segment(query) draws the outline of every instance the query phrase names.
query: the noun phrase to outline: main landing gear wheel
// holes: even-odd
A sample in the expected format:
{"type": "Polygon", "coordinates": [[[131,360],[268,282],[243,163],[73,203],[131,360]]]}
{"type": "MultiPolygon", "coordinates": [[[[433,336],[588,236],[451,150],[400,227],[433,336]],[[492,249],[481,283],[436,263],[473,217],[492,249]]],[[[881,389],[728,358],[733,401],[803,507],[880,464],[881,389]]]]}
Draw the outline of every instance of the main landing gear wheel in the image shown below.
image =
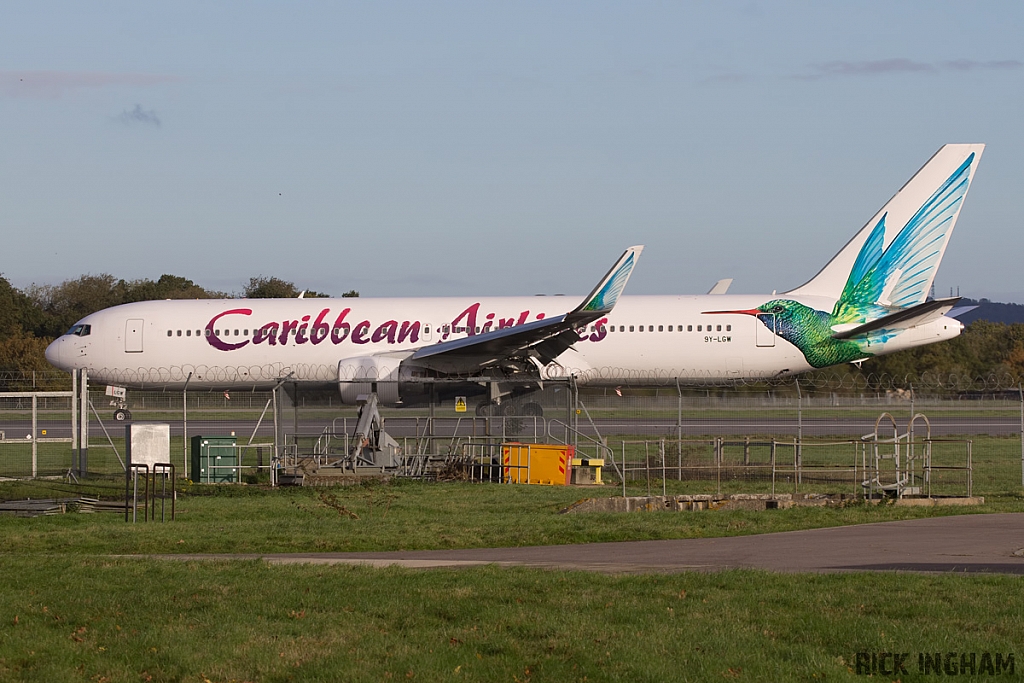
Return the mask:
{"type": "Polygon", "coordinates": [[[543,409],[540,404],[533,402],[527,402],[522,405],[520,409],[519,414],[526,417],[543,417],[543,409]]]}
{"type": "Polygon", "coordinates": [[[475,411],[477,416],[482,417],[491,417],[499,414],[498,407],[495,403],[482,403],[477,405],[475,411]]]}

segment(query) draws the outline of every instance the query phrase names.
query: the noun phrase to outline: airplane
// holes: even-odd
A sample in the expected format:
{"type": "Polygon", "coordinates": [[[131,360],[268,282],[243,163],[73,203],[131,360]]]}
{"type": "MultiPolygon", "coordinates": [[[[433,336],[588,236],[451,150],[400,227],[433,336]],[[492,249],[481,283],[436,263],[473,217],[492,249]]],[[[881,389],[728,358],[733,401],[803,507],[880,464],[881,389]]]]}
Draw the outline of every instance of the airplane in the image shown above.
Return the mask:
{"type": "MultiPolygon", "coordinates": [[[[484,394],[481,406],[491,410],[548,381],[573,377],[579,385],[659,384],[779,378],[954,338],[965,328],[949,314],[960,297],[929,300],[928,295],[983,150],[983,144],[945,144],[813,278],[789,291],[764,295],[729,295],[729,280],[719,281],[708,295],[620,296],[641,253],[642,246],[629,247],[587,297],[569,311],[563,297],[505,297],[173,300],[138,302],[113,307],[86,316],[46,348],[48,362],[65,371],[86,368],[91,381],[136,389],[198,390],[268,389],[285,382],[308,386],[338,386],[343,404],[355,404],[371,390],[385,406],[410,406],[467,393],[484,394]]],[[[523,414],[539,415],[537,404],[526,404],[523,414]]]]}

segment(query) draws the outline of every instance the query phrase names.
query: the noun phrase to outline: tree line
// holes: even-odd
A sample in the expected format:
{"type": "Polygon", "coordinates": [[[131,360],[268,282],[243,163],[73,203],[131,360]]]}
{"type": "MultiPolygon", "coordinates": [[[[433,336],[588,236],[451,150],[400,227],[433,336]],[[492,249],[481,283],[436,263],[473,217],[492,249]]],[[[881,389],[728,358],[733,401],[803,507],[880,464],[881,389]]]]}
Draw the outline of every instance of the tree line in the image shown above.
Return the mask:
{"type": "MultiPolygon", "coordinates": [[[[16,288],[0,274],[0,372],[44,372],[54,370],[45,359],[44,352],[50,342],[67,331],[76,322],[87,315],[111,306],[142,301],[172,299],[249,298],[295,298],[301,293],[308,298],[323,298],[331,295],[311,290],[302,291],[295,284],[276,277],[262,275],[250,278],[238,295],[207,289],[184,277],[166,274],[157,279],[123,280],[108,274],[82,276],[54,285],[33,285],[23,290],[16,288]]],[[[358,297],[358,291],[350,290],[340,296],[345,297],[358,297]]]]}

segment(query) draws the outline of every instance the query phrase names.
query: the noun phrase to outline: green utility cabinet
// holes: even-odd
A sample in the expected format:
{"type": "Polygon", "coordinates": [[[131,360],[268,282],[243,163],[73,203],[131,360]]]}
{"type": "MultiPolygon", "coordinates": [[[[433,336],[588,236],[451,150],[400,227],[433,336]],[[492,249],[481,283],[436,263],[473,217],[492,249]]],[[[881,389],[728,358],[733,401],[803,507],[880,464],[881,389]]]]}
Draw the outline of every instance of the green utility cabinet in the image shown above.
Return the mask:
{"type": "Polygon", "coordinates": [[[191,440],[191,480],[198,483],[234,483],[238,481],[238,451],[236,447],[236,437],[230,436],[193,436],[191,440]]]}

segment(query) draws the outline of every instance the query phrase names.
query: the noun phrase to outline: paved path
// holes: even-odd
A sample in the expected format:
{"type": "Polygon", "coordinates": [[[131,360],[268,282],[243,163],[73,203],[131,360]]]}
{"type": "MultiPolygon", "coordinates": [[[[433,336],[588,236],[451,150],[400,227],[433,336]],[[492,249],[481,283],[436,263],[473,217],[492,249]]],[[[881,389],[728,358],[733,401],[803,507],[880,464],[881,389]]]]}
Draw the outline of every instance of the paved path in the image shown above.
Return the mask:
{"type": "Polygon", "coordinates": [[[293,563],[395,565],[418,568],[471,566],[486,564],[571,569],[615,573],[673,572],[735,568],[758,568],[781,572],[832,572],[889,570],[923,572],[956,572],[1024,574],[1024,514],[975,514],[726,538],[626,542],[509,548],[359,553],[228,554],[157,556],[169,559],[261,559],[274,564],[293,563]]]}

